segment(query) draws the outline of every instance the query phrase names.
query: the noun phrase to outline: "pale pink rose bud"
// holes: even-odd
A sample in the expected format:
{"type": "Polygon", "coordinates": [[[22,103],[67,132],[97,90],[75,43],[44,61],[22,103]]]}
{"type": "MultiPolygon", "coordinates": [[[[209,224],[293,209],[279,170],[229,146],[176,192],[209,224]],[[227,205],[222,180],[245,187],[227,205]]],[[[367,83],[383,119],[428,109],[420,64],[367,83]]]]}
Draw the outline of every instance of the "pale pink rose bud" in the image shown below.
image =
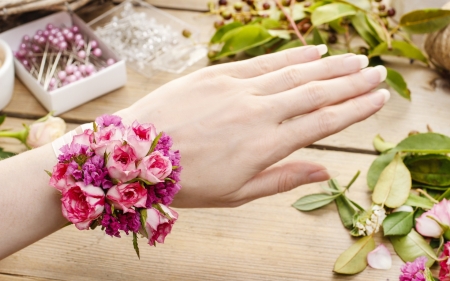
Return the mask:
{"type": "Polygon", "coordinates": [[[94,138],[95,142],[91,143],[91,148],[95,151],[96,155],[103,156],[109,145],[109,152],[111,152],[115,145],[111,149],[111,143],[122,143],[124,134],[122,128],[113,126],[108,126],[110,127],[105,127],[101,128],[96,132],[94,134],[94,138]]]}
{"type": "Polygon", "coordinates": [[[26,142],[30,147],[34,148],[50,143],[64,134],[66,129],[66,124],[63,119],[49,115],[42,119],[37,121],[30,125],[30,130],[26,142]]]}
{"type": "Polygon", "coordinates": [[[169,158],[164,156],[160,151],[154,151],[149,155],[143,158],[137,167],[140,171],[139,177],[144,179],[152,183],[163,182],[168,175],[172,172],[172,166],[171,162],[169,158]]]}
{"type": "Polygon", "coordinates": [[[450,201],[443,199],[442,201],[434,205],[432,209],[424,213],[418,218],[416,220],[416,230],[422,235],[428,237],[438,238],[444,233],[444,229],[439,225],[439,223],[445,226],[450,226],[450,201]]]}
{"type": "Polygon", "coordinates": [[[99,187],[96,187],[92,185],[86,185],[82,182],[76,182],[73,186],[63,190],[62,197],[62,210],[63,216],[75,225],[80,230],[84,230],[88,229],[93,220],[97,219],[102,213],[104,209],[105,197],[103,190],[99,187]]]}
{"type": "Polygon", "coordinates": [[[165,238],[171,231],[173,225],[178,217],[178,213],[166,206],[161,204],[157,204],[159,207],[165,214],[162,214],[158,209],[154,208],[147,209],[147,218],[145,223],[145,227],[146,233],[143,234],[149,239],[149,245],[155,245],[155,242],[164,243],[165,238]]]}
{"type": "Polygon", "coordinates": [[[137,158],[141,159],[146,156],[149,151],[153,141],[156,137],[156,130],[153,124],[147,123],[149,124],[140,124],[135,120],[132,125],[127,132],[127,142],[135,149],[137,158]]]}
{"type": "Polygon", "coordinates": [[[122,183],[128,181],[137,177],[140,172],[139,167],[137,170],[135,161],[137,160],[133,147],[127,144],[120,146],[116,145],[113,150],[110,154],[107,160],[106,166],[111,177],[112,178],[117,180],[122,183]]]}
{"type": "Polygon", "coordinates": [[[107,193],[106,197],[114,206],[117,209],[123,210],[125,213],[129,212],[134,213],[135,211],[130,207],[136,207],[145,208],[147,199],[147,190],[138,182],[133,182],[135,183],[117,185],[110,188],[107,193]]]}
{"type": "Polygon", "coordinates": [[[69,187],[74,185],[75,181],[72,176],[66,174],[69,164],[67,163],[59,163],[53,167],[53,170],[52,175],[50,179],[50,186],[51,186],[57,189],[62,192],[64,190],[69,187]]]}

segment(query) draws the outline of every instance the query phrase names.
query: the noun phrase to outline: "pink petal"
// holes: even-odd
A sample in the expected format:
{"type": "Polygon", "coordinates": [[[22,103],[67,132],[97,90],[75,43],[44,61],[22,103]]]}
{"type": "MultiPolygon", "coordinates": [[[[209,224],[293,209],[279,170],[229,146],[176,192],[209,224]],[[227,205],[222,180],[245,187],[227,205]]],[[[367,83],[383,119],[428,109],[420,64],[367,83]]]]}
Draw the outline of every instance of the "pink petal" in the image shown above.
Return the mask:
{"type": "Polygon", "coordinates": [[[422,235],[428,237],[438,238],[442,235],[443,231],[443,230],[436,221],[432,220],[432,219],[427,217],[430,213],[426,212],[416,219],[416,230],[422,235]]]}
{"type": "Polygon", "coordinates": [[[388,249],[382,244],[380,244],[380,245],[368,254],[367,259],[369,266],[376,269],[383,269],[387,270],[391,268],[392,264],[392,260],[391,255],[388,249]]]}

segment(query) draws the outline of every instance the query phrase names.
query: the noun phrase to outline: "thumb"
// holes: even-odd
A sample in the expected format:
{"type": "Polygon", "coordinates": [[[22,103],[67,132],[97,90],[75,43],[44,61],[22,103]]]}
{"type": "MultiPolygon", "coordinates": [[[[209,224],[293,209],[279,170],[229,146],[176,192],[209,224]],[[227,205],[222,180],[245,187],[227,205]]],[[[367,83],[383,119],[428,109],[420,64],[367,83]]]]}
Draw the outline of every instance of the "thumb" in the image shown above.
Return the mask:
{"type": "Polygon", "coordinates": [[[282,165],[272,166],[259,173],[245,184],[240,191],[242,192],[241,196],[243,203],[245,203],[258,198],[292,190],[294,188],[304,184],[329,180],[331,177],[329,171],[324,166],[312,162],[302,161],[297,161],[280,164],[282,165]]]}

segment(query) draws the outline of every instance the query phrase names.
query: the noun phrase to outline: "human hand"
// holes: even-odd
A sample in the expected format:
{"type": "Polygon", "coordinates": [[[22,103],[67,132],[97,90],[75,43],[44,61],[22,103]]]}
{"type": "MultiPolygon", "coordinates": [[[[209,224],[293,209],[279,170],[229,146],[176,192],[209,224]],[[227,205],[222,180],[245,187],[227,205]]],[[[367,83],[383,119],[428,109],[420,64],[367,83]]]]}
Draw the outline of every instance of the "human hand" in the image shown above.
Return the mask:
{"type": "Polygon", "coordinates": [[[296,48],[244,61],[218,65],[205,68],[164,85],[126,109],[118,112],[128,124],[134,120],[154,123],[158,130],[168,133],[174,139],[174,149],[180,149],[183,169],[181,180],[182,189],[175,197],[173,207],[229,207],[238,206],[258,198],[290,190],[300,185],[329,179],[329,174],[322,165],[303,161],[290,162],[276,166],[272,165],[293,152],[329,135],[336,133],[354,123],[365,119],[379,110],[389,98],[388,90],[381,90],[371,93],[386,77],[386,69],[382,66],[361,70],[368,65],[367,57],[348,54],[319,59],[326,51],[325,45],[296,48]]]}

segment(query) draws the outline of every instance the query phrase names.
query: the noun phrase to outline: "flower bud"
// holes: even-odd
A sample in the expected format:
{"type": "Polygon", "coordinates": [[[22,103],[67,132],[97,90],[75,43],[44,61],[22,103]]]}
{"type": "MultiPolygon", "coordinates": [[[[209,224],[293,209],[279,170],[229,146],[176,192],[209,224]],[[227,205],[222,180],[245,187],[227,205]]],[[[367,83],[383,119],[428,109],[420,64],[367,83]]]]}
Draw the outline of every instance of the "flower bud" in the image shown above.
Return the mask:
{"type": "Polygon", "coordinates": [[[66,124],[63,119],[49,115],[39,120],[38,120],[29,126],[29,131],[26,142],[30,147],[34,148],[39,147],[46,144],[51,142],[58,138],[64,134],[66,129],[66,124]]]}

